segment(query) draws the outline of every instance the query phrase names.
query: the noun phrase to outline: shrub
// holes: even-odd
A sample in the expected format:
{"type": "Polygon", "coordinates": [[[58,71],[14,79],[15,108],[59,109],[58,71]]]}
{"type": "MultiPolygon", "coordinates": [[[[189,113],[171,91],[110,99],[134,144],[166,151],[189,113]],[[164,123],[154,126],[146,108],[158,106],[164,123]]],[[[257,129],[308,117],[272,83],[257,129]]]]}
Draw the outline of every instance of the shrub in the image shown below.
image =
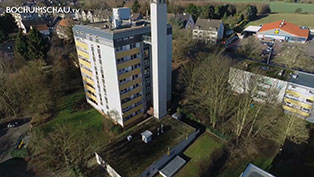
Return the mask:
{"type": "Polygon", "coordinates": [[[123,128],[119,125],[114,125],[111,127],[111,131],[115,134],[120,134],[123,130],[123,128]]]}
{"type": "Polygon", "coordinates": [[[298,14],[302,13],[302,8],[297,8],[295,11],[295,13],[299,13],[298,14]]]}
{"type": "Polygon", "coordinates": [[[14,148],[10,153],[12,157],[24,158],[28,156],[29,156],[29,154],[27,148],[22,148],[20,149],[14,148]]]}

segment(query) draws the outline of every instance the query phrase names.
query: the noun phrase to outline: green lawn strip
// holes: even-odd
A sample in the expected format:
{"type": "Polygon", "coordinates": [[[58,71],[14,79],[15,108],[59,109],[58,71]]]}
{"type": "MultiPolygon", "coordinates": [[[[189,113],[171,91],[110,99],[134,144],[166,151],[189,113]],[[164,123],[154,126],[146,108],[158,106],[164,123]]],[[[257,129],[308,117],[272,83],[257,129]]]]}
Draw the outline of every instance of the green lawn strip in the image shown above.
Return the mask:
{"type": "Polygon", "coordinates": [[[57,112],[55,116],[48,122],[40,127],[45,133],[49,133],[49,132],[53,131],[53,128],[58,125],[69,124],[73,126],[77,130],[81,130],[86,128],[90,128],[92,127],[100,131],[102,129],[103,117],[101,114],[94,109],[91,109],[82,111],[78,111],[74,112],[72,109],[73,105],[78,101],[83,98],[84,98],[84,92],[80,91],[79,91],[72,94],[67,95],[59,99],[57,103],[57,112]]]}
{"type": "Polygon", "coordinates": [[[197,176],[199,175],[199,171],[200,163],[205,159],[209,157],[217,150],[222,148],[223,147],[223,143],[219,140],[208,133],[205,133],[195,141],[183,154],[187,156],[192,159],[180,170],[176,176],[179,177],[184,177],[197,176]]]}
{"type": "Polygon", "coordinates": [[[250,4],[258,3],[262,3],[269,4],[272,12],[283,13],[295,13],[296,9],[301,8],[303,13],[314,13],[314,4],[297,3],[281,2],[270,2],[270,0],[217,0],[215,1],[221,2],[240,3],[252,3],[250,4]]]}
{"type": "Polygon", "coordinates": [[[271,164],[277,153],[274,152],[271,156],[263,156],[263,154],[261,154],[255,158],[250,158],[242,160],[241,163],[235,164],[233,166],[226,169],[218,176],[220,177],[229,177],[240,176],[240,175],[246,168],[249,163],[253,163],[256,166],[267,171],[270,168],[271,164]]]}
{"type": "MultiPolygon", "coordinates": [[[[285,20],[288,22],[293,23],[300,26],[304,26],[303,25],[313,29],[314,27],[314,14],[293,14],[283,13],[280,13],[276,14],[270,14],[267,16],[258,20],[252,21],[246,26],[253,25],[259,25],[267,23],[275,22],[276,21],[285,20]],[[300,20],[301,19],[303,20],[300,20]]],[[[313,9],[314,11],[314,6],[313,9]]]]}

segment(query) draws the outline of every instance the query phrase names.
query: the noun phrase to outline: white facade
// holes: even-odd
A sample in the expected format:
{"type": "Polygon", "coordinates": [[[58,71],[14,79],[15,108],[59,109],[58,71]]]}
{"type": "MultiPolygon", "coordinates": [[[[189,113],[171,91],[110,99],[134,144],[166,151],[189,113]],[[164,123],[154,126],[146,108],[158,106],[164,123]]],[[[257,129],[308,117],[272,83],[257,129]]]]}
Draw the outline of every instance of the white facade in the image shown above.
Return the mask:
{"type": "Polygon", "coordinates": [[[153,97],[154,117],[159,119],[167,114],[167,86],[169,71],[167,73],[168,64],[167,57],[168,59],[167,48],[167,8],[166,4],[164,0],[153,0],[151,3],[151,22],[152,56],[152,73],[153,79],[152,77],[153,89],[153,97]]]}

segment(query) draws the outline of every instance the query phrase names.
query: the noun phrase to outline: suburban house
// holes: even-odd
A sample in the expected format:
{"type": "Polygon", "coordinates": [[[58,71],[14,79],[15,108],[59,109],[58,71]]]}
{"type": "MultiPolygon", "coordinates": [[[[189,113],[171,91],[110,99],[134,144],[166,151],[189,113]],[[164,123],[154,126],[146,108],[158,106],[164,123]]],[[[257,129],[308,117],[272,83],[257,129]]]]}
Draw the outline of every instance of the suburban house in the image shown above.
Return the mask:
{"type": "Polygon", "coordinates": [[[223,39],[224,29],[224,25],[222,21],[223,20],[208,19],[204,19],[198,18],[193,30],[193,39],[200,41],[204,41],[206,43],[216,43],[221,40],[223,39]]]}
{"type": "Polygon", "coordinates": [[[310,122],[314,122],[314,111],[313,107],[314,97],[314,74],[311,74],[299,71],[279,67],[271,66],[264,64],[251,61],[244,61],[242,65],[237,68],[231,68],[229,74],[229,82],[233,91],[237,93],[248,93],[250,90],[255,90],[255,93],[251,93],[254,100],[262,102],[266,101],[271,102],[271,101],[282,104],[283,110],[287,113],[292,113],[296,116],[304,119],[310,122]],[[255,85],[253,89],[253,85],[255,85]]]}
{"type": "Polygon", "coordinates": [[[182,28],[187,29],[193,29],[195,24],[194,20],[193,19],[192,15],[185,13],[181,14],[177,14],[169,13],[167,14],[168,22],[173,19],[175,20],[182,25],[182,28]]]}
{"type": "Polygon", "coordinates": [[[40,18],[39,17],[37,13],[11,13],[11,14],[15,20],[16,23],[19,29],[20,28],[22,27],[22,21],[24,20],[28,20],[40,18]]]}
{"type": "Polygon", "coordinates": [[[58,36],[58,38],[63,39],[68,39],[70,36],[67,34],[69,33],[71,29],[70,28],[72,25],[70,20],[68,19],[62,19],[62,21],[61,19],[57,25],[56,30],[56,32],[58,36]]]}
{"type": "Polygon", "coordinates": [[[179,21],[183,26],[184,29],[193,29],[194,25],[195,25],[192,15],[185,13],[181,14],[177,14],[175,15],[175,19],[179,21]]]}
{"type": "Polygon", "coordinates": [[[44,36],[49,36],[50,34],[50,28],[49,30],[50,23],[50,19],[46,18],[36,18],[38,19],[22,20],[20,28],[25,34],[29,32],[30,29],[35,28],[39,30],[44,36]]]}
{"type": "Polygon", "coordinates": [[[99,9],[95,10],[85,10],[79,11],[74,14],[76,20],[84,21],[88,21],[92,23],[97,22],[101,22],[110,21],[112,14],[112,12],[108,9],[99,9]]]}
{"type": "Polygon", "coordinates": [[[298,42],[305,43],[308,39],[310,35],[310,31],[307,27],[303,26],[298,26],[292,23],[290,23],[284,20],[280,21],[278,21],[262,25],[260,29],[257,32],[257,37],[261,39],[268,38],[276,40],[292,42],[298,42]]]}

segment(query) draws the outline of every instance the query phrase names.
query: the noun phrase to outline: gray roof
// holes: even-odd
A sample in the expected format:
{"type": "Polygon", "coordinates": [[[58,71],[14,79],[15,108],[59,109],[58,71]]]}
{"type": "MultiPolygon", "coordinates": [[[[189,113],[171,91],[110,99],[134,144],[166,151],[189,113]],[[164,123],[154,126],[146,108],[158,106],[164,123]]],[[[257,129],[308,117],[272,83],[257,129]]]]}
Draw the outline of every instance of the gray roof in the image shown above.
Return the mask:
{"type": "Polygon", "coordinates": [[[147,130],[141,133],[141,135],[145,137],[146,138],[147,138],[153,135],[151,131],[147,130]]]}
{"type": "Polygon", "coordinates": [[[37,19],[22,20],[22,22],[26,29],[27,27],[27,30],[30,26],[45,25],[50,25],[51,19],[49,18],[35,18],[37,19]]]}
{"type": "Polygon", "coordinates": [[[198,18],[196,24],[195,23],[196,28],[204,30],[214,29],[213,28],[217,29],[219,28],[221,23],[222,23],[222,20],[210,19],[204,19],[198,18]]]}
{"type": "Polygon", "coordinates": [[[296,71],[293,73],[297,74],[297,78],[295,78],[291,77],[288,81],[296,84],[302,85],[307,87],[314,88],[314,74],[311,74],[299,71],[296,71]]]}
{"type": "Polygon", "coordinates": [[[184,159],[179,156],[176,156],[173,160],[168,163],[164,168],[160,170],[160,173],[164,176],[168,177],[172,177],[177,171],[179,171],[180,168],[184,166],[183,165],[187,162],[184,159]]]}
{"type": "Polygon", "coordinates": [[[276,177],[271,174],[261,169],[250,163],[246,169],[242,174],[240,177],[276,177]]]}
{"type": "Polygon", "coordinates": [[[190,14],[176,14],[175,17],[177,20],[185,22],[188,21],[191,16],[190,14]]]}

